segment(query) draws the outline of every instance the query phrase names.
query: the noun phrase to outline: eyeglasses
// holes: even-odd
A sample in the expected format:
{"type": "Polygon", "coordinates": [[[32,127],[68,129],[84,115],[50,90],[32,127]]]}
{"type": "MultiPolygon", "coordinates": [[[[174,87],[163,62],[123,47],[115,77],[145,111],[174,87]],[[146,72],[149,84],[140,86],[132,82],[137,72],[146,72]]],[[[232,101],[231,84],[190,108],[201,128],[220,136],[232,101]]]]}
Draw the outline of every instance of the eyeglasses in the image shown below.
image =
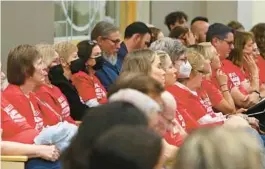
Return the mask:
{"type": "Polygon", "coordinates": [[[91,45],[96,45],[97,43],[97,41],[95,40],[88,40],[88,44],[91,45]]]}
{"type": "Polygon", "coordinates": [[[228,41],[224,39],[222,40],[224,41],[230,46],[234,45],[234,41],[228,41]]]}
{"type": "Polygon", "coordinates": [[[113,40],[109,38],[105,37],[104,39],[108,40],[115,44],[116,45],[120,43],[122,41],[119,39],[113,40]]]}

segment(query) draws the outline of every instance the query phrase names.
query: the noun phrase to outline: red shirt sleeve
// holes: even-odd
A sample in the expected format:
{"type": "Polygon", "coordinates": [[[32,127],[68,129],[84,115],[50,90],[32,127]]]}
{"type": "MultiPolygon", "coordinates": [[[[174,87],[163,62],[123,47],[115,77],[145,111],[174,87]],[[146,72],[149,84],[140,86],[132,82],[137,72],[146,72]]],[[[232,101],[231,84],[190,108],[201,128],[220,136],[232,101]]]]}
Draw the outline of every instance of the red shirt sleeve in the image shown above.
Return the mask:
{"type": "Polygon", "coordinates": [[[202,85],[202,87],[206,92],[212,104],[212,106],[216,106],[217,105],[223,100],[223,96],[220,91],[215,85],[210,82],[212,81],[207,80],[203,80],[202,85]]]}
{"type": "Polygon", "coordinates": [[[34,141],[33,141],[35,137],[39,134],[39,132],[29,125],[24,117],[10,104],[9,104],[7,100],[3,99],[3,96],[1,99],[1,122],[3,131],[2,138],[5,141],[11,141],[29,144],[33,144],[34,141]]]}
{"type": "Polygon", "coordinates": [[[73,84],[76,88],[78,92],[78,93],[85,102],[91,99],[96,98],[96,94],[94,86],[93,81],[88,75],[83,72],[78,72],[78,73],[73,74],[71,79],[73,84]]]}

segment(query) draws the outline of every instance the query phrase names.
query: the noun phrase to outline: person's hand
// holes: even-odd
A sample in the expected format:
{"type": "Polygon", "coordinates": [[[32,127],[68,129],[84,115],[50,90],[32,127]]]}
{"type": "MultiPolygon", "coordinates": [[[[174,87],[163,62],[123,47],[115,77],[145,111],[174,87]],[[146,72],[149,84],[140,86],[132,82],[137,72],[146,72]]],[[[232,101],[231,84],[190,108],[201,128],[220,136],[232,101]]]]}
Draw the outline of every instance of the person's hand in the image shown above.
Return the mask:
{"type": "Polygon", "coordinates": [[[247,119],[246,119],[251,126],[253,126],[253,128],[258,128],[259,126],[259,120],[253,117],[247,117],[247,119]]]}
{"type": "Polygon", "coordinates": [[[253,106],[258,103],[260,99],[258,94],[253,92],[253,93],[250,94],[245,101],[248,108],[249,107],[253,106]]]}
{"type": "Polygon", "coordinates": [[[251,72],[249,73],[253,76],[257,76],[258,78],[258,67],[254,59],[253,60],[253,56],[248,54],[245,54],[243,57],[246,64],[246,68],[248,72],[251,72]]]}
{"type": "Polygon", "coordinates": [[[189,32],[187,32],[185,36],[186,36],[186,44],[189,45],[194,45],[196,41],[196,39],[194,35],[191,31],[190,29],[189,32]]]}
{"type": "Polygon", "coordinates": [[[57,147],[53,145],[47,146],[49,145],[41,145],[38,147],[38,151],[39,157],[49,161],[54,161],[58,160],[59,156],[60,156],[60,152],[59,152],[58,148],[55,148],[57,147]]]}
{"type": "Polygon", "coordinates": [[[218,83],[220,86],[224,84],[227,84],[228,80],[228,78],[226,74],[222,71],[219,69],[216,71],[216,78],[218,82],[218,83]]]}
{"type": "Polygon", "coordinates": [[[236,110],[236,114],[239,114],[244,113],[248,110],[244,108],[239,108],[241,109],[236,110]]]}

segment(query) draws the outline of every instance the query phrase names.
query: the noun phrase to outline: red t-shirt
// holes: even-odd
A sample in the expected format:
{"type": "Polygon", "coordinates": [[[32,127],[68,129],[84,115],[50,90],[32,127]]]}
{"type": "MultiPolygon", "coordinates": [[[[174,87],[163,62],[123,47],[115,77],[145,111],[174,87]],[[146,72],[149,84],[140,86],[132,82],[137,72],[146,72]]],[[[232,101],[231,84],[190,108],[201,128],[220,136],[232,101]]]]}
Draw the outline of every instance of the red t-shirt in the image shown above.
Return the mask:
{"type": "Polygon", "coordinates": [[[265,58],[264,60],[262,56],[258,56],[257,61],[257,65],[259,69],[259,79],[261,84],[264,84],[265,82],[265,58]]]}
{"type": "MultiPolygon", "coordinates": [[[[185,108],[190,116],[199,123],[199,120],[204,117],[208,114],[206,109],[202,103],[200,97],[194,93],[188,90],[183,87],[180,86],[184,86],[178,83],[177,83],[176,82],[174,90],[167,89],[172,95],[178,98],[177,101],[178,107],[179,105],[179,104],[185,108]]],[[[203,126],[206,125],[216,125],[223,124],[223,120],[222,122],[212,122],[207,124],[203,124],[203,126]]],[[[212,119],[213,117],[214,119],[214,115],[210,114],[212,119]]],[[[189,128],[194,128],[194,126],[189,126],[189,128]]],[[[189,121],[185,121],[186,123],[189,121]]],[[[198,126],[202,126],[201,124],[198,126]]],[[[198,127],[197,125],[196,127],[198,127]]]]}
{"type": "Polygon", "coordinates": [[[34,127],[36,130],[40,131],[42,130],[44,125],[43,121],[43,117],[39,107],[37,99],[31,94],[30,93],[29,98],[24,95],[24,94],[19,87],[15,85],[9,84],[7,88],[5,90],[2,95],[6,98],[22,116],[25,117],[25,118],[30,126],[34,127]]]}
{"type": "MultiPolygon", "coordinates": [[[[62,93],[59,88],[53,85],[50,87],[47,85],[42,85],[36,93],[36,95],[40,100],[45,102],[55,111],[62,117],[62,120],[69,121],[67,122],[75,124],[75,121],[71,118],[70,113],[70,108],[68,102],[66,98],[62,93]]],[[[58,118],[56,114],[54,113],[49,116],[49,119],[56,119],[58,118]]],[[[54,121],[56,122],[52,122],[50,123],[55,123],[59,121],[54,121]]]]}
{"type": "Polygon", "coordinates": [[[32,144],[34,143],[34,139],[39,133],[39,132],[29,125],[25,118],[2,96],[1,99],[1,122],[3,131],[2,136],[3,141],[11,141],[23,143],[28,144],[32,144]]]}
{"type": "Polygon", "coordinates": [[[176,119],[179,123],[185,130],[188,133],[195,129],[197,129],[200,125],[194,117],[188,111],[186,107],[185,106],[184,102],[185,102],[179,94],[178,92],[179,88],[178,86],[174,85],[171,86],[166,88],[167,91],[171,93],[174,97],[177,103],[177,111],[175,115],[176,117],[176,119]]]}
{"type": "MultiPolygon", "coordinates": [[[[246,89],[242,86],[241,82],[245,81],[246,79],[244,74],[241,70],[240,68],[235,65],[229,60],[223,60],[221,69],[228,77],[228,82],[227,84],[230,91],[233,87],[238,87],[241,93],[245,95],[249,94],[248,93],[246,89]]],[[[212,76],[211,80],[214,85],[220,90],[220,87],[217,81],[216,76],[216,72],[212,72],[212,76]]]]}
{"type": "Polygon", "coordinates": [[[106,93],[107,93],[105,89],[97,77],[93,75],[91,76],[82,71],[79,71],[79,72],[72,75],[71,79],[72,83],[76,88],[79,94],[85,102],[86,102],[91,99],[97,98],[98,103],[103,104],[107,102],[107,97],[106,93]]]}
{"type": "Polygon", "coordinates": [[[203,79],[202,84],[202,90],[203,88],[206,92],[209,98],[212,105],[212,106],[216,106],[217,105],[223,100],[223,96],[219,89],[209,80],[203,79]]]}

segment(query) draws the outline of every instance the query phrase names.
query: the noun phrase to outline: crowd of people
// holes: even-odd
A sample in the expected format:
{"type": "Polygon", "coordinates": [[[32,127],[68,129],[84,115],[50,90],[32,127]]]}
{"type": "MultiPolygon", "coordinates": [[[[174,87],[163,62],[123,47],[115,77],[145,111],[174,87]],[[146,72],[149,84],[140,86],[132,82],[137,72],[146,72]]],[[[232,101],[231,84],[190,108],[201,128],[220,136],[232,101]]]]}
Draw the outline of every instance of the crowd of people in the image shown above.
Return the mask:
{"type": "Polygon", "coordinates": [[[159,169],[163,168],[184,169],[227,169],[231,168],[244,169],[264,169],[265,126],[264,122],[265,96],[265,22],[256,25],[248,32],[241,23],[232,20],[229,24],[217,23],[210,24],[208,18],[200,16],[193,18],[188,26],[188,17],[184,12],[176,11],[165,16],[165,24],[170,32],[168,36],[155,26],[138,21],[126,26],[123,39],[118,27],[107,21],[99,21],[91,32],[90,39],[81,41],[76,45],[68,41],[51,44],[44,43],[35,45],[23,44],[11,49],[7,57],[7,74],[1,73],[1,122],[2,136],[1,149],[3,155],[24,155],[30,157],[26,164],[27,169],[99,169],[103,168],[130,169],[159,169]]]}

